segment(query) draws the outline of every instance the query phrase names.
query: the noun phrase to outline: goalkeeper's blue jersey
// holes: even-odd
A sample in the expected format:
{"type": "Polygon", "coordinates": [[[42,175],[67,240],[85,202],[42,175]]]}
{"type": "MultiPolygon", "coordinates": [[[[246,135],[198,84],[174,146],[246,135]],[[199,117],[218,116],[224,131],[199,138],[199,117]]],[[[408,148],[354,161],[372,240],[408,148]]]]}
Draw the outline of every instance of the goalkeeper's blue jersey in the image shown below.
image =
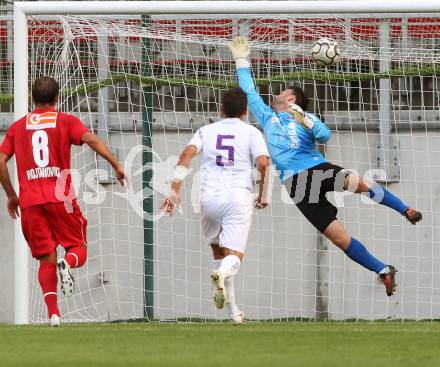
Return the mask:
{"type": "Polygon", "coordinates": [[[330,131],[326,125],[315,115],[308,113],[314,122],[313,130],[308,130],[295,121],[294,117],[289,112],[276,113],[267,105],[264,102],[257,92],[255,87],[250,68],[245,67],[237,70],[240,87],[247,93],[249,109],[263,129],[267,140],[270,155],[282,181],[300,172],[313,167],[326,161],[322,154],[315,150],[315,142],[324,143],[330,138],[330,131]]]}

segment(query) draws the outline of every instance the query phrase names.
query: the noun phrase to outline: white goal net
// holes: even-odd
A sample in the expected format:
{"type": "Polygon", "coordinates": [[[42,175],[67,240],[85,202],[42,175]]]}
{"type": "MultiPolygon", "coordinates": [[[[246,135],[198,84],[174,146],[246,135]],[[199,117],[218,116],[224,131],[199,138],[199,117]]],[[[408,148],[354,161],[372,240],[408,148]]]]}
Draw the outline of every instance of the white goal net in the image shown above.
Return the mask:
{"type": "MultiPolygon", "coordinates": [[[[440,317],[440,225],[439,221],[440,155],[439,71],[440,67],[440,14],[378,17],[374,15],[284,16],[245,15],[189,16],[90,17],[86,16],[29,17],[30,79],[45,75],[55,76],[61,85],[60,109],[75,114],[108,143],[129,172],[133,184],[127,192],[115,183],[112,171],[85,147],[73,150],[73,164],[79,202],[88,221],[89,259],[84,267],[74,271],[78,286],[73,297],[60,300],[63,319],[67,321],[105,321],[134,319],[169,320],[206,320],[227,318],[224,313],[216,311],[211,300],[211,251],[202,237],[198,200],[198,160],[184,185],[182,210],[171,218],[162,216],[159,206],[168,190],[169,178],[179,154],[198,127],[220,119],[221,92],[236,85],[235,65],[226,46],[235,35],[244,35],[250,40],[252,70],[260,93],[266,101],[292,82],[300,84],[312,101],[310,111],[321,116],[332,130],[332,137],[324,149],[327,159],[377,181],[424,213],[424,220],[415,228],[393,211],[354,194],[331,197],[339,208],[339,216],[351,234],[361,240],[377,257],[399,268],[397,294],[389,298],[375,276],[353,262],[321,236],[302,216],[273,172],[270,207],[255,214],[243,267],[236,279],[236,301],[250,319],[264,320],[323,319],[435,319],[440,317]],[[341,60],[335,67],[318,67],[311,58],[310,50],[314,42],[323,37],[335,40],[341,49],[341,60]]],[[[31,322],[45,321],[46,313],[36,275],[37,263],[31,259],[31,322]]]]}

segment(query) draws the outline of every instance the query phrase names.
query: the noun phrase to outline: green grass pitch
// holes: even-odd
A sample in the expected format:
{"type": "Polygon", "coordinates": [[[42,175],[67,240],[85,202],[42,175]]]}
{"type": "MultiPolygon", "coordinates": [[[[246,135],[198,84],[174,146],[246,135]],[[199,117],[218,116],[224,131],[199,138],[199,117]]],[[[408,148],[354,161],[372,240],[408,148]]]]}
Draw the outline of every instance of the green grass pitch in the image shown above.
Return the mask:
{"type": "Polygon", "coordinates": [[[59,329],[50,329],[45,326],[0,326],[0,366],[57,366],[61,367],[76,366],[227,366],[233,367],[250,366],[273,367],[277,366],[344,367],[378,366],[382,367],[401,366],[440,366],[440,322],[420,322],[334,323],[309,322],[285,323],[254,323],[234,327],[226,323],[175,324],[151,323],[64,325],[59,329]]]}

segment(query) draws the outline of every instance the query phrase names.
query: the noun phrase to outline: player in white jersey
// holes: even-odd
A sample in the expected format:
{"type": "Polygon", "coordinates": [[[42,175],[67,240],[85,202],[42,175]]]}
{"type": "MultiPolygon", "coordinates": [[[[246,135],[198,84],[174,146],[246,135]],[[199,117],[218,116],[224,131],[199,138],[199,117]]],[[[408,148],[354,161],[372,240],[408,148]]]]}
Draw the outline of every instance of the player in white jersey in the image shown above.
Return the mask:
{"type": "Polygon", "coordinates": [[[182,181],[186,175],[192,158],[199,152],[203,152],[203,158],[201,176],[201,207],[203,232],[213,251],[213,271],[210,276],[214,287],[214,303],[219,310],[225,306],[233,323],[243,323],[244,314],[237,307],[235,300],[233,277],[239,270],[245,249],[251,224],[253,206],[251,173],[252,169],[252,158],[257,161],[260,174],[259,194],[254,205],[260,209],[266,207],[264,191],[266,170],[269,164],[269,154],[262,133],[256,128],[243,122],[247,112],[247,96],[239,87],[225,91],[222,101],[222,111],[225,119],[202,127],[195,134],[181,154],[174,175],[170,195],[161,206],[170,216],[180,201],[180,192],[182,181]]]}

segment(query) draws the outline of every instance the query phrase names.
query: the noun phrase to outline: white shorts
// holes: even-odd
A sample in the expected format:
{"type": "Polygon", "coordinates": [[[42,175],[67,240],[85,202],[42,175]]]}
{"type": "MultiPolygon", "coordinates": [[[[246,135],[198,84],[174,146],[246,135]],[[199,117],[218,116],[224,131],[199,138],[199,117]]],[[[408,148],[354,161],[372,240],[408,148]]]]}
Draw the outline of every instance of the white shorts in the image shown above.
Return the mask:
{"type": "Polygon", "coordinates": [[[218,243],[222,247],[228,248],[232,250],[244,253],[247,242],[252,219],[253,206],[252,193],[246,189],[230,189],[227,193],[216,196],[203,197],[201,201],[202,229],[209,245],[218,243]]]}

